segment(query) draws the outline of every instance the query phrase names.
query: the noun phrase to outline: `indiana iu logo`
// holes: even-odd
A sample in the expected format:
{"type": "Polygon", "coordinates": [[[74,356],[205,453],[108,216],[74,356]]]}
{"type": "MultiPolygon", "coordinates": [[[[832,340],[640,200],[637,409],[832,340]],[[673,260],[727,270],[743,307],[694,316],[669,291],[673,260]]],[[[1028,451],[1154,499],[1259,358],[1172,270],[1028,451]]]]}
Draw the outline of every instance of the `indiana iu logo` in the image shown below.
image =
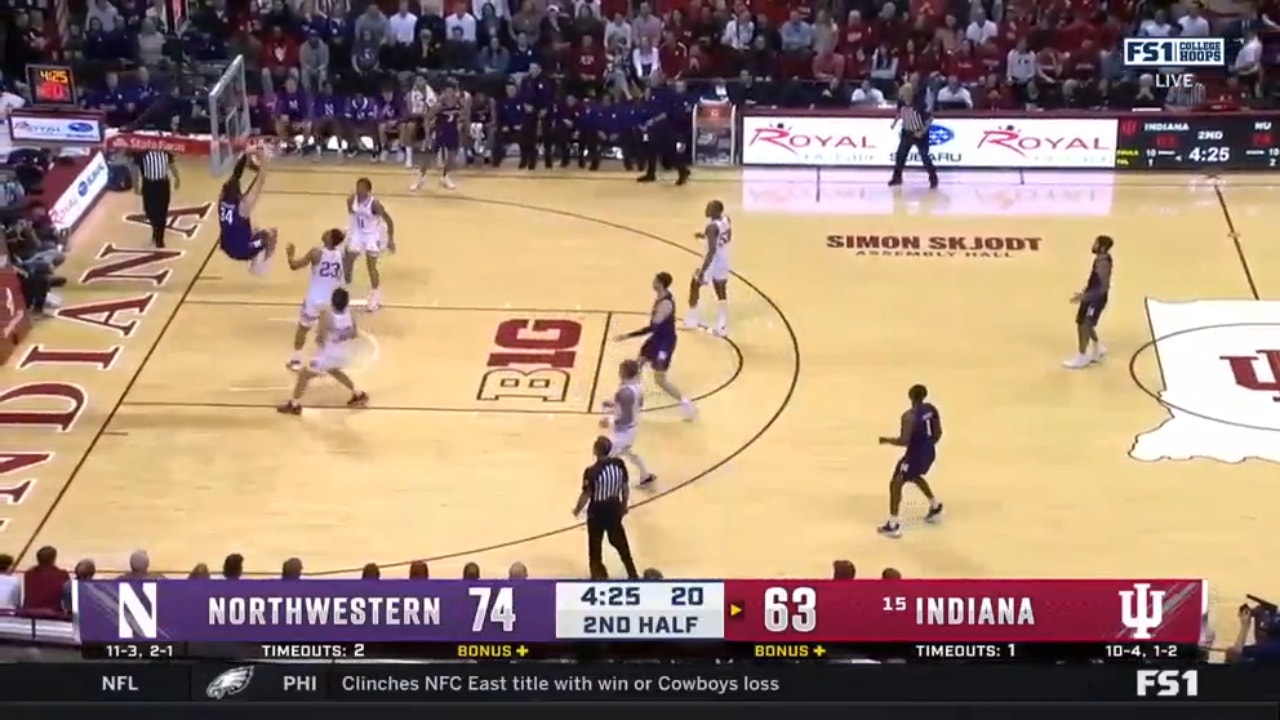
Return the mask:
{"type": "Polygon", "coordinates": [[[1149,583],[1135,583],[1133,590],[1120,591],[1121,609],[1121,620],[1124,627],[1132,631],[1132,637],[1136,640],[1152,640],[1152,631],[1158,629],[1163,623],[1163,610],[1166,591],[1152,591],[1149,583]]]}
{"type": "Polygon", "coordinates": [[[1148,347],[1155,357],[1137,358],[1138,378],[1147,392],[1160,400],[1170,417],[1158,427],[1137,436],[1130,456],[1141,461],[1179,460],[1205,458],[1234,463],[1256,458],[1280,463],[1280,413],[1276,404],[1280,402],[1280,301],[1209,300],[1178,302],[1150,300],[1146,304],[1154,341],[1148,347]]]}

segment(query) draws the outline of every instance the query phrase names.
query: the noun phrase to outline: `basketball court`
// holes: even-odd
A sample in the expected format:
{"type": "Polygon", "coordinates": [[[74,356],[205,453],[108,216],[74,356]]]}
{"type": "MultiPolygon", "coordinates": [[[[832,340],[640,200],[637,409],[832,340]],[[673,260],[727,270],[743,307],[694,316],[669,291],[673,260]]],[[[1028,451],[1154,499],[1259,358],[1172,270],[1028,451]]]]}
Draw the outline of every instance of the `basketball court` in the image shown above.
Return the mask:
{"type": "MultiPolygon", "coordinates": [[[[278,163],[255,218],[305,249],[328,227],[345,227],[343,200],[359,175],[368,175],[397,224],[399,253],[383,261],[386,309],[361,317],[361,358],[353,374],[373,398],[370,409],[349,412],[335,383],[317,385],[302,419],[275,414],[293,379],[284,368],[307,273],[289,273],[281,255],[267,278],[255,278],[216,252],[215,182],[193,164],[174,204],[168,252],[149,251],[133,195],[108,195],[81,228],[62,317],[43,322],[3,372],[3,527],[0,550],[32,563],[36,546],[55,544],[65,565],[87,556],[114,570],[138,547],[174,574],[240,551],[253,571],[273,575],[285,557],[300,556],[311,574],[347,576],[373,560],[398,577],[409,560],[429,559],[436,577],[456,576],[469,560],[498,577],[517,559],[539,577],[583,575],[585,535],[569,514],[597,426],[599,404],[616,386],[616,365],[639,347],[610,337],[646,325],[652,274],[667,269],[682,286],[697,264],[703,205],[722,198],[736,223],[730,340],[684,332],[671,376],[700,403],[701,418],[693,425],[651,393],[638,447],[660,480],[629,520],[639,562],[678,577],[825,576],[833,558],[850,557],[867,576],[891,565],[914,577],[1204,576],[1212,582],[1220,628],[1247,590],[1266,594],[1257,559],[1280,554],[1267,512],[1280,498],[1275,482],[1280,426],[1280,305],[1256,300],[1280,295],[1280,250],[1272,243],[1280,193],[1263,178],[1088,174],[952,173],[936,195],[917,185],[891,193],[880,172],[791,170],[702,173],[688,188],[638,187],[626,175],[469,174],[455,193],[408,194],[405,171],[384,166],[309,166],[278,163]],[[932,477],[949,513],[940,528],[915,523],[925,504],[909,489],[903,540],[878,537],[895,450],[876,445],[876,436],[894,433],[909,385],[926,383],[945,418],[945,436],[932,477]],[[1069,296],[1082,287],[1093,237],[1102,231],[1117,238],[1115,287],[1101,329],[1113,353],[1104,365],[1073,373],[1060,367],[1075,345],[1069,296]]],[[[361,266],[355,293],[368,291],[361,266]]]]}

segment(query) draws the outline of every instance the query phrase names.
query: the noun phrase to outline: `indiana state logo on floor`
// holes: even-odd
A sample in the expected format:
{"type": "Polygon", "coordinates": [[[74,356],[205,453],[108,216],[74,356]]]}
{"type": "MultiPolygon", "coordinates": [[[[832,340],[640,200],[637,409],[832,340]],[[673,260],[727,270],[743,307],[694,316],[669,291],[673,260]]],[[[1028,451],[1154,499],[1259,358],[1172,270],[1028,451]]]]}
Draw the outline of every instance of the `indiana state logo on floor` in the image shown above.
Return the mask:
{"type": "Polygon", "coordinates": [[[1130,455],[1140,461],[1207,459],[1236,463],[1255,458],[1280,463],[1280,302],[1243,300],[1204,300],[1181,302],[1147,300],[1146,307],[1153,336],[1153,346],[1165,386],[1158,397],[1171,416],[1161,426],[1137,436],[1130,455]]]}

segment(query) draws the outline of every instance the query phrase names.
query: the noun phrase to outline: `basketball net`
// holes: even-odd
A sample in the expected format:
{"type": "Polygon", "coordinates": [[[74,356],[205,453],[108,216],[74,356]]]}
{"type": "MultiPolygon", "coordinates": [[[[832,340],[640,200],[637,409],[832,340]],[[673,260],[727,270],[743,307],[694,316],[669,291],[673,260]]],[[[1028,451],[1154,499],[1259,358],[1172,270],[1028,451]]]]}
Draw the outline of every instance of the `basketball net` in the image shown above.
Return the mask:
{"type": "MultiPolygon", "coordinates": [[[[211,136],[187,135],[149,131],[123,131],[105,138],[104,147],[107,151],[140,152],[156,150],[182,156],[209,157],[213,151],[212,145],[215,141],[211,136]]],[[[253,136],[246,138],[234,139],[227,141],[235,152],[247,151],[266,156],[273,155],[278,145],[278,139],[267,136],[253,136]]]]}

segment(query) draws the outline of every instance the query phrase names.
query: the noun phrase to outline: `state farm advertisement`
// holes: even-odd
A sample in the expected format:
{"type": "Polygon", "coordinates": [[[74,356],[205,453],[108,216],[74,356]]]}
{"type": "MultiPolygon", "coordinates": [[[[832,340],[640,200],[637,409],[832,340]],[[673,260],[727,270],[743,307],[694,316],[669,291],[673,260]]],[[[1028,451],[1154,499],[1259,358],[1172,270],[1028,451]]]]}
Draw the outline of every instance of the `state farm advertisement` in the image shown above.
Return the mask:
{"type": "MultiPolygon", "coordinates": [[[[948,167],[1019,169],[1056,169],[1115,168],[1117,119],[981,118],[954,118],[938,117],[929,129],[930,152],[936,165],[948,167]]],[[[891,117],[744,116],[743,120],[743,165],[858,167],[892,166],[899,141],[899,129],[893,126],[891,117]]],[[[918,154],[912,151],[908,164],[919,164],[918,154]]]]}

